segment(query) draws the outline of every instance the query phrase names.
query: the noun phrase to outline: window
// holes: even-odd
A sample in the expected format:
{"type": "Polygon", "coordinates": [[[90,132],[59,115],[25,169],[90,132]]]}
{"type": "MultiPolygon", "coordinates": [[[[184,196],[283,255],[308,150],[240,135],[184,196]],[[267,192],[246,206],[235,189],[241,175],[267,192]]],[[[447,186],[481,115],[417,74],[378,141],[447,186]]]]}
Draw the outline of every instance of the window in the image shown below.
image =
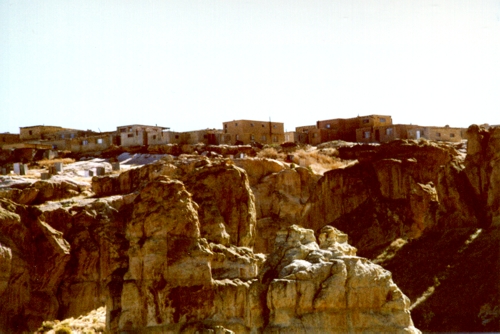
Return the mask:
{"type": "Polygon", "coordinates": [[[64,139],[65,135],[63,133],[61,136],[61,139],[64,139]]]}
{"type": "Polygon", "coordinates": [[[260,125],[263,127],[265,127],[265,124],[260,125]]]}
{"type": "Polygon", "coordinates": [[[386,131],[386,135],[391,135],[393,133],[393,129],[391,128],[387,128],[386,131]]]}
{"type": "Polygon", "coordinates": [[[152,139],[155,140],[156,139],[156,135],[153,135],[152,139]]]}
{"type": "Polygon", "coordinates": [[[274,136],[273,138],[273,142],[278,142],[278,140],[277,136],[274,136]]]}
{"type": "Polygon", "coordinates": [[[102,138],[98,138],[97,140],[97,144],[103,144],[103,139],[102,138]]]}
{"type": "Polygon", "coordinates": [[[252,134],[250,137],[250,138],[253,142],[255,140],[255,136],[252,134]]]}
{"type": "Polygon", "coordinates": [[[239,135],[236,135],[235,139],[238,140],[239,140],[239,135]]]}
{"type": "Polygon", "coordinates": [[[264,135],[263,134],[261,139],[264,143],[267,139],[265,135],[264,135]]]}
{"type": "Polygon", "coordinates": [[[254,123],[250,123],[250,126],[253,127],[254,127],[254,123]]]}
{"type": "Polygon", "coordinates": [[[205,139],[208,137],[207,134],[204,134],[203,137],[205,139]]]}
{"type": "Polygon", "coordinates": [[[331,124],[326,124],[326,128],[328,128],[328,130],[331,126],[331,124]]]}
{"type": "Polygon", "coordinates": [[[454,138],[455,136],[455,134],[454,133],[450,133],[450,138],[454,138]]]}
{"type": "Polygon", "coordinates": [[[379,118],[379,120],[381,123],[385,123],[386,121],[386,119],[384,118],[379,118]]]}
{"type": "Polygon", "coordinates": [[[226,123],[224,126],[226,130],[228,126],[228,125],[226,123]]]}
{"type": "Polygon", "coordinates": [[[179,139],[179,135],[175,135],[175,139],[179,139]]]}
{"type": "Polygon", "coordinates": [[[364,124],[369,123],[369,119],[363,119],[363,122],[364,124]]]}
{"type": "Polygon", "coordinates": [[[273,125],[273,128],[276,128],[276,125],[273,125]]]}
{"type": "Polygon", "coordinates": [[[441,133],[437,132],[439,133],[436,133],[437,137],[441,137],[441,133]]]}
{"type": "Polygon", "coordinates": [[[125,128],[121,128],[120,131],[122,133],[127,131],[127,129],[125,128]]]}
{"type": "Polygon", "coordinates": [[[314,133],[313,136],[313,138],[316,138],[317,137],[317,133],[314,133]]]}
{"type": "Polygon", "coordinates": [[[75,134],[73,133],[70,135],[71,136],[69,137],[73,139],[75,136],[75,134]]]}
{"type": "Polygon", "coordinates": [[[238,126],[238,123],[235,123],[235,126],[238,126]]]}
{"type": "Polygon", "coordinates": [[[83,140],[82,143],[82,145],[88,145],[88,140],[83,140]]]}
{"type": "Polygon", "coordinates": [[[133,135],[135,134],[131,133],[126,136],[129,138],[131,138],[135,136],[133,135]]]}
{"type": "Polygon", "coordinates": [[[32,135],[32,130],[29,130],[29,135],[32,135]]]}
{"type": "Polygon", "coordinates": [[[370,131],[365,131],[363,137],[363,138],[368,139],[370,138],[370,131]]]}

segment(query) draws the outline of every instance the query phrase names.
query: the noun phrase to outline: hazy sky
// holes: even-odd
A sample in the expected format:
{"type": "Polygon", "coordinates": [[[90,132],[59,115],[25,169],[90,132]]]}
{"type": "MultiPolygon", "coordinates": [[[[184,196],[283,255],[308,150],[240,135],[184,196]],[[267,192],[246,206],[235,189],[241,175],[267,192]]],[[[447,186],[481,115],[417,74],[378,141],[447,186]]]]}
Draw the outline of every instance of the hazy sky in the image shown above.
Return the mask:
{"type": "Polygon", "coordinates": [[[318,120],[374,114],[392,115],[394,123],[466,127],[473,123],[500,124],[500,1],[461,0],[397,0],[260,1],[248,0],[195,1],[95,0],[78,1],[56,0],[0,0],[0,132],[19,133],[19,126],[54,125],[72,128],[111,131],[119,125],[145,124],[166,126],[177,132],[222,127],[222,122],[237,119],[270,120],[284,122],[286,130],[292,130],[297,126],[314,124],[318,120]]]}

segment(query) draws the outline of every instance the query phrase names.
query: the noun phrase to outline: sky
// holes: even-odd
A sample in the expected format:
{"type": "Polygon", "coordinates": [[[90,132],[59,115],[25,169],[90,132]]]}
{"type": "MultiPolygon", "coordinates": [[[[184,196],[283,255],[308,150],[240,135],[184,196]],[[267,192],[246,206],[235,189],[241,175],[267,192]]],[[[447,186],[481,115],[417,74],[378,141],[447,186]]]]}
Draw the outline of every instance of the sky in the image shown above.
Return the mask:
{"type": "Polygon", "coordinates": [[[51,125],[84,130],[113,131],[119,125],[140,124],[164,126],[174,131],[187,131],[222,127],[222,122],[243,119],[283,122],[287,131],[322,120],[375,114],[392,115],[393,123],[433,126],[467,127],[471,124],[500,124],[500,0],[363,0],[278,0],[160,0],[94,0],[78,1],[56,0],[0,0],[0,132],[19,133],[19,126],[51,125]]]}

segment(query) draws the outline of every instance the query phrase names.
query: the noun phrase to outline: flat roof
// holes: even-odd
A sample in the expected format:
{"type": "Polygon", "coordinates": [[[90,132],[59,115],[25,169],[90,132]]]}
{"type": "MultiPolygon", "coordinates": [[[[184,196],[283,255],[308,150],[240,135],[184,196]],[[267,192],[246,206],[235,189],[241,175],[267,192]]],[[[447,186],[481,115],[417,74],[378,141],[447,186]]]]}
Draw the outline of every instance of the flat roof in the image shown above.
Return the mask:
{"type": "Polygon", "coordinates": [[[32,128],[39,127],[49,127],[58,128],[62,128],[61,126],[57,126],[45,125],[33,125],[35,126],[20,127],[20,129],[32,128]]]}
{"type": "Polygon", "coordinates": [[[236,122],[240,121],[253,122],[257,122],[270,123],[268,122],[275,123],[283,123],[284,125],[284,122],[280,122],[265,120],[253,120],[239,119],[241,120],[236,120],[223,122],[223,123],[236,122]]]}
{"type": "Polygon", "coordinates": [[[127,125],[117,126],[117,129],[127,127],[134,127],[138,126],[143,127],[152,127],[164,129],[171,129],[168,127],[154,125],[150,125],[136,124],[130,124],[132,125],[127,125]]]}

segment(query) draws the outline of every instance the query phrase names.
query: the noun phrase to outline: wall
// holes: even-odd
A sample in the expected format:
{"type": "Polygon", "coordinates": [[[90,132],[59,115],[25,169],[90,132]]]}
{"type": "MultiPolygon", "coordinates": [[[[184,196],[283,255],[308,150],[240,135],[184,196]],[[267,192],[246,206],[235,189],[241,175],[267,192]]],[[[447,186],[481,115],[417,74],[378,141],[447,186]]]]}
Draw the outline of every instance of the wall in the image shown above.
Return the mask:
{"type": "Polygon", "coordinates": [[[4,133],[0,134],[0,149],[3,145],[15,143],[19,143],[20,141],[20,135],[18,134],[17,134],[4,133]]]}
{"type": "Polygon", "coordinates": [[[460,142],[462,139],[462,128],[453,128],[447,126],[443,127],[426,127],[428,135],[427,139],[431,140],[440,141],[460,142]]]}
{"type": "Polygon", "coordinates": [[[280,144],[284,142],[284,124],[279,122],[251,121],[253,120],[237,120],[239,121],[223,122],[223,130],[224,134],[228,134],[232,137],[231,139],[233,144],[240,142],[244,144],[250,144],[253,142],[258,142],[264,144],[280,144]]]}
{"type": "Polygon", "coordinates": [[[105,133],[100,133],[99,135],[83,137],[76,138],[70,139],[63,139],[47,141],[46,143],[52,145],[53,148],[60,150],[66,150],[71,151],[75,153],[88,152],[101,151],[106,149],[110,147],[113,143],[113,139],[116,134],[115,132],[107,132],[105,133]]]}
{"type": "Polygon", "coordinates": [[[166,128],[156,126],[140,125],[134,124],[136,125],[121,126],[117,127],[117,131],[120,137],[120,145],[124,147],[133,146],[140,146],[152,144],[164,144],[163,140],[168,140],[168,134],[164,135],[162,134],[166,128]],[[153,135],[157,135],[157,139],[153,139],[153,135]],[[153,141],[153,143],[149,142],[150,137],[153,141]]]}
{"type": "Polygon", "coordinates": [[[285,142],[298,142],[298,133],[294,131],[289,131],[284,133],[285,138],[284,139],[285,142]]]}
{"type": "MultiPolygon", "coordinates": [[[[307,125],[309,126],[304,126],[296,127],[296,141],[302,144],[311,144],[312,142],[313,136],[310,134],[314,133],[319,134],[319,132],[316,126],[314,125],[307,125]]],[[[315,137],[318,136],[317,134],[315,137]]]]}
{"type": "Polygon", "coordinates": [[[381,126],[392,125],[392,117],[387,115],[369,115],[359,117],[344,119],[334,119],[318,121],[317,124],[317,128],[321,130],[321,142],[325,142],[335,140],[342,140],[352,142],[358,141],[357,134],[357,130],[361,128],[381,126]]]}
{"type": "Polygon", "coordinates": [[[356,130],[356,141],[365,143],[374,142],[381,142],[381,143],[399,139],[408,139],[408,130],[414,128],[420,128],[415,125],[410,125],[394,124],[392,125],[370,127],[366,127],[360,128],[356,130]],[[369,134],[369,137],[367,139],[365,134],[369,134]]]}
{"type": "Polygon", "coordinates": [[[25,141],[23,140],[41,139],[45,135],[58,132],[62,130],[64,128],[57,126],[32,126],[30,127],[20,127],[20,140],[25,141]]]}

